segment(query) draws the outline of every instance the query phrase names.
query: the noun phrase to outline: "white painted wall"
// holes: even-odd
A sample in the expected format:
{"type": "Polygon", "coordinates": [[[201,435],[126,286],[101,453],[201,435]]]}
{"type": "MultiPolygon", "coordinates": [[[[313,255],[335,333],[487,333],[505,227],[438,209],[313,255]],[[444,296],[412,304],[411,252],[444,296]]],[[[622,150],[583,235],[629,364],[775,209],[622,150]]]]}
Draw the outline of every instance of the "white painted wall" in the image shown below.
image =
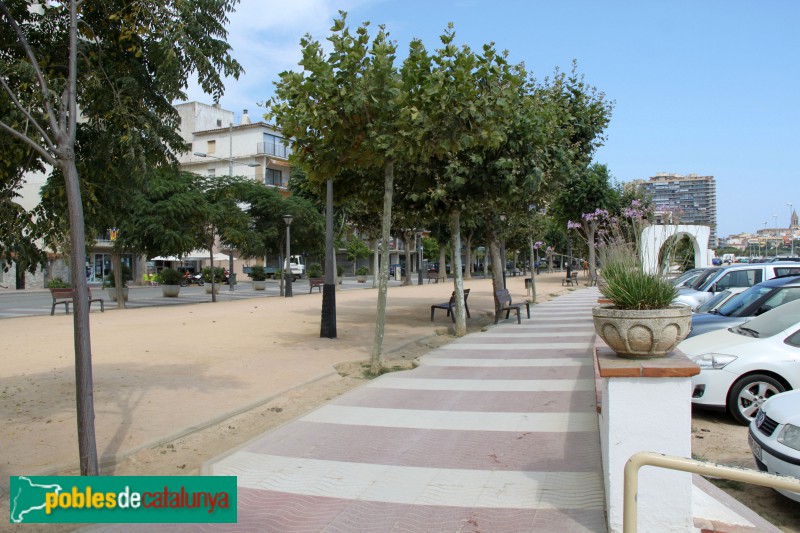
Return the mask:
{"type": "Polygon", "coordinates": [[[695,266],[699,268],[711,266],[708,246],[710,235],[710,230],[709,226],[693,225],[653,225],[645,227],[642,231],[640,239],[642,261],[645,272],[656,273],[659,268],[658,262],[660,249],[671,236],[689,236],[694,246],[695,254],[695,266]]]}
{"type": "MultiPolygon", "coordinates": [[[[691,458],[691,378],[605,378],[602,387],[602,412],[599,418],[601,450],[605,475],[606,505],[610,532],[621,532],[623,524],[623,491],[624,467],[630,457],[639,452],[647,451],[691,458]]],[[[658,532],[693,532],[692,501],[692,474],[647,466],[641,469],[639,475],[638,516],[638,530],[658,532]]]]}

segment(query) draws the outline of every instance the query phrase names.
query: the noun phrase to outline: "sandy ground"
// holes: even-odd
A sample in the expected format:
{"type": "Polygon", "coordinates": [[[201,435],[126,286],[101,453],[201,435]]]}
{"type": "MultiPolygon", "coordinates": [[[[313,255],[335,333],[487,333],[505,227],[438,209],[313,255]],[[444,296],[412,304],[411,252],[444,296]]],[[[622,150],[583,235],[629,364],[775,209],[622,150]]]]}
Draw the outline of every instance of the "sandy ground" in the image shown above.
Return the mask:
{"type": "MultiPolygon", "coordinates": [[[[319,339],[321,296],[303,294],[291,299],[270,298],[91,314],[97,440],[103,475],[196,475],[202,463],[304,413],[365,382],[363,372],[373,344],[377,289],[336,292],[338,339],[319,339]]],[[[8,475],[77,474],[77,459],[72,332],[72,318],[63,315],[2,320],[0,326],[4,348],[0,356],[0,411],[4,428],[0,436],[0,509],[8,513],[8,475]]],[[[440,310],[431,323],[429,305],[447,300],[453,287],[451,283],[391,288],[389,294],[384,349],[385,365],[391,369],[409,368],[414,358],[452,340],[451,323],[440,310]]],[[[745,430],[727,417],[699,413],[693,422],[693,447],[695,457],[752,467],[745,430]]],[[[767,489],[732,485],[723,488],[788,532],[800,532],[800,507],[767,489]]],[[[465,280],[472,317],[467,324],[474,331],[491,322],[493,305],[490,280],[465,280]]],[[[537,277],[537,291],[541,301],[573,289],[561,287],[561,272],[537,277]]],[[[521,277],[507,279],[514,300],[521,301],[528,297],[521,277]]],[[[40,526],[41,531],[68,531],[75,526],[40,526]]],[[[0,517],[0,531],[8,520],[0,517]]]]}

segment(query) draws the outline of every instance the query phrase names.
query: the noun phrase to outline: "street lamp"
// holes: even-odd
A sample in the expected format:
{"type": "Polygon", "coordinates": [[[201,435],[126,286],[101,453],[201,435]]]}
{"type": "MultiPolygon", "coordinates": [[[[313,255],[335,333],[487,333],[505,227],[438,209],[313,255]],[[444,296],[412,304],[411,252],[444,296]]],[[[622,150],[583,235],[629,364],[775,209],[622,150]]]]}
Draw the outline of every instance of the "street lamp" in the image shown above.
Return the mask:
{"type": "MultiPolygon", "coordinates": [[[[776,237],[777,237],[777,215],[773,215],[774,221],[774,229],[776,237]]],[[[776,241],[775,254],[776,258],[778,254],[778,250],[779,246],[776,241]]]]}
{"type": "MultiPolygon", "coordinates": [[[[229,275],[228,279],[229,287],[229,291],[234,291],[235,282],[234,281],[234,264],[233,249],[232,246],[229,250],[229,275]]],[[[230,146],[229,147],[229,157],[227,158],[228,164],[228,176],[232,178],[233,164],[234,164],[232,152],[232,124],[231,122],[229,133],[230,146]]],[[[193,155],[204,158],[208,157],[219,160],[225,160],[225,159],[202,152],[193,152],[193,155]]],[[[251,167],[256,167],[261,166],[257,163],[241,163],[237,162],[235,163],[251,167]]]]}
{"type": "Polygon", "coordinates": [[[286,267],[284,271],[286,274],[288,271],[288,275],[284,274],[285,280],[285,297],[292,297],[292,283],[293,275],[291,271],[290,233],[290,227],[293,219],[292,215],[288,214],[283,216],[283,219],[286,225],[286,267]]]}
{"type": "Polygon", "coordinates": [[[791,243],[791,255],[793,258],[794,254],[794,237],[792,225],[793,205],[792,203],[787,203],[786,205],[790,207],[790,214],[789,231],[789,235],[791,243]]]}

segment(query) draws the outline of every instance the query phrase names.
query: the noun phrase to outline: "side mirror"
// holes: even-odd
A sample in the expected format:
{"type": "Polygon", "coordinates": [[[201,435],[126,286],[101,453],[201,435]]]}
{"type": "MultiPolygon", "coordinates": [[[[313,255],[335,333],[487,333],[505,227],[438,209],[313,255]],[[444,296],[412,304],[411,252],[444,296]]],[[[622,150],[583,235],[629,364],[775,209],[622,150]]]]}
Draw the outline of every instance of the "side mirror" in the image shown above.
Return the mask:
{"type": "Polygon", "coordinates": [[[709,290],[709,292],[714,293],[718,292],[717,291],[717,283],[713,283],[715,284],[712,284],[709,290]]]}

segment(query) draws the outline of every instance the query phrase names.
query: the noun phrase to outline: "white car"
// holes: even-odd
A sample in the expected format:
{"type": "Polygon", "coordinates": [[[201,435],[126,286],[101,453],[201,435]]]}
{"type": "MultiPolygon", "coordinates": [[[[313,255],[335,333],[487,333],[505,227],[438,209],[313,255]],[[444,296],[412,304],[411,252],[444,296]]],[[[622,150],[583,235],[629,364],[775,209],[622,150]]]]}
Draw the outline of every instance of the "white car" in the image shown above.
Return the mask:
{"type": "Polygon", "coordinates": [[[693,391],[692,404],[714,408],[725,409],[739,422],[745,425],[750,423],[762,403],[771,396],[785,391],[800,388],[800,300],[795,300],[765,313],[744,324],[699,335],[685,340],[677,347],[701,368],[701,372],[692,378],[693,391]]]}
{"type": "MultiPolygon", "coordinates": [[[[758,469],[768,473],[800,478],[800,391],[791,391],[774,396],[764,403],[749,428],[748,441],[758,469]]],[[[800,503],[800,493],[778,490],[782,494],[800,503]]]]}

